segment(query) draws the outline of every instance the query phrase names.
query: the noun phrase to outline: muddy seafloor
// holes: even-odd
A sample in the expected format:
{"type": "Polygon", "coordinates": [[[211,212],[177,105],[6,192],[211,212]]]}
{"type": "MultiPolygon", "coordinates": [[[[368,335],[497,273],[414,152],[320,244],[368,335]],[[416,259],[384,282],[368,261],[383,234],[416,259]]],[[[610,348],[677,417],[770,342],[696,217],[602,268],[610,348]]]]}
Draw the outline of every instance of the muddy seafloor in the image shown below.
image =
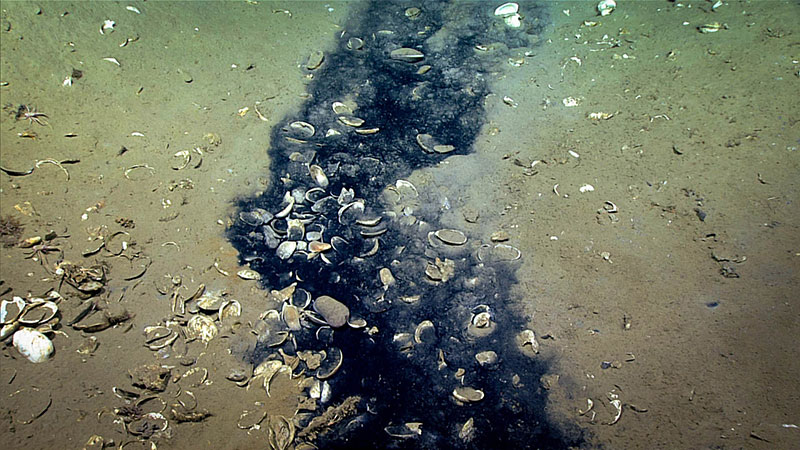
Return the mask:
{"type": "MultiPolygon", "coordinates": [[[[534,12],[522,5],[528,45],[497,52],[463,71],[482,75],[488,90],[476,107],[482,121],[469,148],[408,173],[406,178],[426,193],[420,214],[439,226],[463,230],[476,246],[502,230],[523,256],[518,262],[478,274],[497,274],[504,326],[534,329],[541,349],[534,359],[520,359],[508,328],[492,344],[504,358],[499,369],[480,378],[492,395],[475,404],[459,405],[430,385],[453,381],[446,373],[396,357],[384,367],[345,353],[342,372],[331,380],[332,399],[315,410],[316,416],[358,390],[358,381],[392,380],[387,392],[433,394],[420,404],[452,414],[407,416],[392,409],[404,400],[371,392],[350,415],[326,428],[316,441],[321,448],[378,442],[407,449],[437,444],[487,449],[492,440],[513,442],[520,431],[545,439],[521,446],[605,448],[789,448],[800,438],[797,373],[798,165],[798,53],[797,4],[792,2],[728,2],[712,11],[712,2],[622,2],[610,16],[598,17],[590,2],[550,3],[534,12]],[[375,410],[398,423],[421,421],[422,437],[393,441],[364,435],[384,428],[371,415],[375,410]],[[458,437],[466,417],[475,417],[475,440],[458,437]],[[490,418],[485,411],[513,411],[515,423],[490,418]],[[388,376],[418,366],[418,379],[388,376]],[[521,410],[496,406],[510,398],[520,401],[521,410]],[[699,33],[697,26],[720,23],[716,33],[699,33]],[[618,422],[613,422],[615,397],[623,407],[618,422]],[[609,119],[591,120],[589,113],[610,113],[609,119]]],[[[319,77],[337,75],[303,68],[312,51],[338,52],[342,33],[356,28],[363,3],[279,2],[132,2],[141,14],[112,3],[2,3],[0,157],[2,192],[0,214],[4,220],[0,293],[3,299],[43,296],[53,288],[63,296],[52,359],[39,365],[28,362],[6,340],[0,365],[2,441],[10,448],[84,448],[92,436],[126,446],[246,448],[267,447],[274,417],[293,417],[304,394],[292,379],[276,381],[269,392],[243,388],[226,379],[233,369],[251,373],[259,315],[277,305],[259,283],[236,277],[242,260],[230,240],[241,204],[273,190],[280,181],[268,153],[278,129],[303,113],[319,77]],[[242,303],[240,320],[223,323],[216,339],[152,351],[145,346],[144,328],[177,318],[170,307],[173,294],[188,299],[202,284],[242,303]],[[151,397],[133,384],[128,371],[154,362],[171,368],[166,390],[142,406],[140,413],[163,409],[170,426],[160,433],[136,421],[121,425],[129,401],[115,395],[114,387],[151,397]],[[107,274],[100,293],[82,295],[54,272],[64,260],[86,269],[100,265],[107,274]],[[93,334],[69,326],[90,301],[104,309],[86,320],[127,311],[133,318],[93,334]],[[179,422],[170,415],[175,404],[192,406],[211,415],[198,422],[179,422]],[[43,243],[61,249],[38,255],[18,242],[53,231],[56,237],[43,243]],[[46,114],[45,125],[14,118],[21,104],[46,114]],[[240,429],[244,410],[267,413],[259,429],[240,429]],[[98,33],[107,18],[116,22],[113,32],[98,33]],[[190,372],[195,366],[209,371],[205,381],[190,372]],[[96,350],[79,354],[93,336],[96,350]]],[[[432,308],[424,312],[448,331],[447,312],[432,308]]],[[[457,345],[446,339],[447,359],[465,361],[457,345]]],[[[405,324],[385,323],[377,333],[399,332],[405,324]]],[[[444,15],[442,23],[464,24],[468,18],[444,15]]],[[[499,3],[483,6],[488,17],[499,3]]],[[[457,265],[464,275],[474,264],[457,265]]]]}

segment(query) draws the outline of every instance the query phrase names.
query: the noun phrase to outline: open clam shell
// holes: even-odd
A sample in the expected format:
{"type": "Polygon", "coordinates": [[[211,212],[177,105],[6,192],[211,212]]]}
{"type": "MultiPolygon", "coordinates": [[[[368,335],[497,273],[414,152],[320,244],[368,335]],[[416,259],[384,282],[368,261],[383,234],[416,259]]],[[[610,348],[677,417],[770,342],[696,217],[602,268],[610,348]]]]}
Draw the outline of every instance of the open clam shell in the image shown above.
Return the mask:
{"type": "Polygon", "coordinates": [[[47,323],[57,315],[58,311],[57,305],[51,301],[38,300],[26,306],[18,319],[21,324],[27,326],[36,326],[47,323]]]}
{"type": "Polygon", "coordinates": [[[316,377],[320,380],[325,380],[333,376],[341,367],[343,363],[343,352],[337,347],[332,347],[327,350],[325,359],[321,361],[320,366],[316,372],[316,377]]]}

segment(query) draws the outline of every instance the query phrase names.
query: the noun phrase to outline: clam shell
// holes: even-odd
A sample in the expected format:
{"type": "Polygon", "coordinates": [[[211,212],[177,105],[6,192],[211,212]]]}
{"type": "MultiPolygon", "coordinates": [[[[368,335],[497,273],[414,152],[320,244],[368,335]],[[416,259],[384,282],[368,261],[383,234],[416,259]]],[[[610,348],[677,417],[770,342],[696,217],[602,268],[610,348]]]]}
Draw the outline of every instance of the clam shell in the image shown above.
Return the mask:
{"type": "Polygon", "coordinates": [[[202,310],[208,312],[217,312],[220,308],[224,300],[224,299],[219,291],[206,291],[197,301],[197,306],[202,310]]]}
{"type": "Polygon", "coordinates": [[[384,267],[379,270],[379,277],[383,286],[387,287],[391,286],[396,283],[396,280],[392,273],[390,269],[384,267]]]}
{"type": "Polygon", "coordinates": [[[429,320],[424,320],[416,327],[414,335],[414,341],[418,344],[425,342],[429,343],[435,341],[436,337],[434,324],[429,320]]]}
{"type": "Polygon", "coordinates": [[[385,432],[390,436],[395,438],[404,439],[414,438],[420,436],[422,433],[422,422],[410,422],[402,425],[391,425],[384,428],[385,432]]]}
{"type": "Polygon", "coordinates": [[[290,130],[296,135],[301,137],[306,138],[312,137],[315,133],[315,127],[308,122],[300,121],[294,121],[289,124],[290,130]]]}
{"type": "Polygon", "coordinates": [[[298,308],[292,305],[285,303],[282,308],[281,314],[281,318],[287,326],[291,331],[298,331],[302,329],[300,321],[300,312],[298,308]]]}
{"type": "Polygon", "coordinates": [[[54,351],[54,347],[50,339],[39,331],[27,328],[22,328],[13,334],[13,344],[16,349],[31,362],[36,363],[40,363],[49,359],[54,351]]]}
{"type": "Polygon", "coordinates": [[[219,331],[213,320],[203,315],[196,315],[191,318],[187,324],[187,335],[191,338],[199,338],[202,342],[207,343],[215,337],[216,337],[219,331]]]}
{"type": "Polygon", "coordinates": [[[353,127],[359,127],[363,125],[365,121],[365,120],[360,118],[347,116],[339,116],[338,119],[342,124],[353,127]]]}
{"type": "Polygon", "coordinates": [[[356,133],[360,135],[369,135],[378,133],[381,129],[378,127],[373,127],[371,128],[359,128],[355,130],[356,133]]]}
{"type": "Polygon", "coordinates": [[[462,232],[457,230],[449,229],[443,229],[435,231],[434,234],[438,239],[445,243],[452,245],[462,245],[466,243],[467,239],[466,235],[462,232]]]}
{"type": "Polygon", "coordinates": [[[288,219],[287,222],[287,236],[286,238],[290,241],[301,241],[304,237],[305,231],[305,227],[303,223],[300,219],[288,219]]]}
{"type": "Polygon", "coordinates": [[[539,353],[539,344],[536,339],[534,331],[527,329],[519,333],[516,337],[516,342],[520,350],[525,354],[532,357],[539,353]]]}
{"type": "Polygon", "coordinates": [[[310,251],[314,253],[320,253],[328,250],[332,248],[331,244],[317,241],[313,241],[309,243],[309,251],[310,251]]]}
{"type": "Polygon", "coordinates": [[[321,315],[330,326],[336,328],[344,326],[347,322],[349,318],[349,309],[346,305],[331,297],[323,295],[315,299],[313,305],[314,310],[321,315]]]}
{"type": "Polygon", "coordinates": [[[353,110],[346,104],[340,101],[336,101],[332,103],[332,108],[335,114],[340,115],[349,116],[353,114],[353,110]]]}
{"type": "Polygon", "coordinates": [[[276,254],[280,259],[284,260],[290,258],[297,248],[297,241],[285,241],[280,244],[276,250],[276,254]]]}
{"type": "Polygon", "coordinates": [[[320,67],[324,60],[324,52],[317,50],[311,53],[308,58],[306,64],[306,69],[310,70],[314,70],[320,67]]]}
{"type": "Polygon", "coordinates": [[[259,280],[261,279],[261,275],[257,272],[255,270],[249,269],[242,269],[237,272],[237,276],[245,280],[259,280]]]}
{"type": "Polygon", "coordinates": [[[241,304],[236,300],[227,300],[219,307],[218,318],[220,322],[224,323],[226,319],[235,318],[241,316],[242,308],[241,304]]]}
{"type": "Polygon", "coordinates": [[[312,178],[316,182],[319,187],[324,188],[328,186],[329,182],[328,178],[323,170],[320,166],[316,165],[310,165],[309,168],[309,172],[312,178]]]}
{"type": "Polygon", "coordinates": [[[346,45],[349,50],[359,50],[363,48],[364,42],[361,38],[353,37],[348,40],[348,41],[346,45]]]}
{"type": "Polygon", "coordinates": [[[444,154],[449,153],[455,150],[455,147],[451,145],[434,145],[433,149],[435,153],[444,154]]]}
{"type": "Polygon", "coordinates": [[[506,262],[518,260],[521,258],[521,251],[518,249],[510,245],[500,243],[502,244],[488,245],[483,245],[478,250],[477,256],[480,261],[499,262],[506,262]]]}
{"type": "Polygon", "coordinates": [[[455,399],[463,403],[472,403],[480,401],[484,399],[485,395],[483,391],[467,386],[459,386],[453,390],[452,394],[455,399]]]}
{"type": "Polygon", "coordinates": [[[25,300],[20,297],[16,296],[11,300],[3,300],[0,304],[0,324],[7,325],[15,322],[22,313],[25,308],[26,304],[25,300]]]}
{"type": "Polygon", "coordinates": [[[433,153],[434,151],[433,147],[437,144],[434,140],[432,135],[428,134],[419,134],[416,136],[416,140],[419,146],[427,153],[433,153]]]}
{"type": "Polygon", "coordinates": [[[321,363],[320,367],[317,369],[316,376],[319,380],[325,380],[333,376],[341,367],[343,363],[343,353],[338,347],[332,347],[327,350],[325,359],[321,363]]]}
{"type": "Polygon", "coordinates": [[[270,221],[273,217],[272,213],[260,208],[256,208],[251,211],[243,211],[239,213],[239,219],[248,225],[255,226],[259,226],[270,221]]]}
{"type": "Polygon", "coordinates": [[[396,60],[411,63],[419,62],[424,58],[424,54],[418,50],[410,48],[400,48],[393,50],[390,54],[390,58],[396,60]]]}

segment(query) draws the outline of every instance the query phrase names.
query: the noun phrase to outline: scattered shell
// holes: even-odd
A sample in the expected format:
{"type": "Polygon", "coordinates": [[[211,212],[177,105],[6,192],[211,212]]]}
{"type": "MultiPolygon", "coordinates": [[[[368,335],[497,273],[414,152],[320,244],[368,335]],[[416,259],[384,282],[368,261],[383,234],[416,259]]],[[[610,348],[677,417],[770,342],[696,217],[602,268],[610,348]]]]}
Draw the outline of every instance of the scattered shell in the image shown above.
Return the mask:
{"type": "Polygon", "coordinates": [[[320,314],[331,327],[336,328],[343,326],[347,323],[349,316],[349,309],[346,305],[331,297],[323,295],[314,300],[313,307],[316,312],[320,314]]]}
{"type": "Polygon", "coordinates": [[[462,232],[457,230],[449,229],[443,229],[435,231],[434,234],[438,239],[445,243],[452,245],[462,245],[466,243],[467,239],[466,235],[462,232]]]}
{"type": "Polygon", "coordinates": [[[303,223],[300,219],[295,218],[287,220],[287,234],[286,238],[290,241],[299,241],[303,239],[305,234],[305,227],[303,223]]]}
{"type": "Polygon", "coordinates": [[[318,51],[314,51],[310,54],[305,67],[309,70],[314,70],[320,67],[324,60],[324,52],[316,50],[318,51]]]}
{"type": "Polygon", "coordinates": [[[697,28],[699,32],[704,34],[717,32],[723,29],[726,29],[727,27],[719,22],[713,22],[711,23],[705,24],[698,27],[697,28]]]}
{"type": "Polygon", "coordinates": [[[202,315],[194,315],[189,321],[186,328],[188,337],[193,338],[199,338],[202,342],[207,343],[215,337],[216,337],[219,331],[212,319],[202,315]]]}
{"type": "Polygon", "coordinates": [[[245,410],[240,416],[236,425],[241,429],[257,429],[259,425],[266,417],[267,413],[262,404],[256,402],[254,410],[245,410]]]}
{"type": "Polygon", "coordinates": [[[483,245],[478,250],[478,258],[480,261],[499,262],[505,262],[517,260],[521,259],[521,251],[518,249],[510,245],[500,243],[493,245],[483,245]]]}
{"type": "Polygon", "coordinates": [[[502,242],[506,241],[510,238],[508,233],[504,231],[498,231],[491,234],[490,239],[493,242],[502,242]]]}
{"type": "Polygon", "coordinates": [[[49,359],[54,351],[53,343],[43,334],[39,331],[27,328],[22,328],[14,333],[13,338],[13,344],[16,349],[31,362],[36,363],[40,363],[49,359]]]}
{"type": "Polygon", "coordinates": [[[466,442],[471,441],[475,435],[474,418],[470,417],[459,430],[459,438],[466,442]]]}
{"type": "Polygon", "coordinates": [[[309,251],[313,253],[319,253],[324,252],[332,248],[331,244],[317,241],[313,241],[308,244],[309,251]]]}
{"type": "Polygon", "coordinates": [[[245,280],[259,280],[261,279],[261,275],[257,272],[255,270],[249,269],[242,269],[237,272],[237,275],[241,278],[245,280]]]}
{"type": "Polygon", "coordinates": [[[424,58],[424,54],[416,49],[408,48],[400,48],[394,50],[390,53],[390,57],[395,60],[411,63],[414,63],[420,61],[424,58]]]}
{"type": "Polygon", "coordinates": [[[464,403],[472,403],[480,401],[484,399],[485,395],[483,391],[467,386],[459,386],[453,390],[452,394],[457,401],[464,403]]]}
{"type": "Polygon", "coordinates": [[[309,168],[309,172],[311,176],[317,184],[319,186],[322,188],[326,188],[329,183],[328,177],[320,166],[316,165],[310,165],[309,168]]]}
{"type": "Polygon", "coordinates": [[[447,282],[454,275],[455,269],[455,262],[447,258],[443,260],[437,257],[434,262],[428,262],[425,272],[426,274],[431,280],[439,282],[447,282]]]}
{"type": "Polygon", "coordinates": [[[432,135],[422,133],[424,134],[417,134],[416,139],[417,143],[422,149],[424,151],[428,153],[433,153],[434,151],[433,147],[437,144],[434,140],[432,135]]]}
{"type": "Polygon", "coordinates": [[[446,154],[451,152],[455,150],[455,146],[449,145],[434,145],[433,150],[437,153],[442,154],[446,154]]]}

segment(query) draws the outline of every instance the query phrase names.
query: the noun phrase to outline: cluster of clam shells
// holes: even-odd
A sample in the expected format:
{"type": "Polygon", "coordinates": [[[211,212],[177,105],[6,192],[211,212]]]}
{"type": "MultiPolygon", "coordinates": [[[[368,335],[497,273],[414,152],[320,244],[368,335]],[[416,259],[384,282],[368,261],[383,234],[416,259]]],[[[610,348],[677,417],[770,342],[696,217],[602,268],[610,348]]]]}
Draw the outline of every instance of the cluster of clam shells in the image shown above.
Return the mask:
{"type": "Polygon", "coordinates": [[[53,342],[45,335],[51,333],[60,320],[59,310],[57,304],[62,298],[56,291],[50,291],[46,299],[42,298],[32,298],[24,299],[15,295],[11,300],[3,300],[0,304],[0,340],[5,340],[11,337],[14,347],[31,362],[38,363],[48,361],[54,352],[53,342]]]}

